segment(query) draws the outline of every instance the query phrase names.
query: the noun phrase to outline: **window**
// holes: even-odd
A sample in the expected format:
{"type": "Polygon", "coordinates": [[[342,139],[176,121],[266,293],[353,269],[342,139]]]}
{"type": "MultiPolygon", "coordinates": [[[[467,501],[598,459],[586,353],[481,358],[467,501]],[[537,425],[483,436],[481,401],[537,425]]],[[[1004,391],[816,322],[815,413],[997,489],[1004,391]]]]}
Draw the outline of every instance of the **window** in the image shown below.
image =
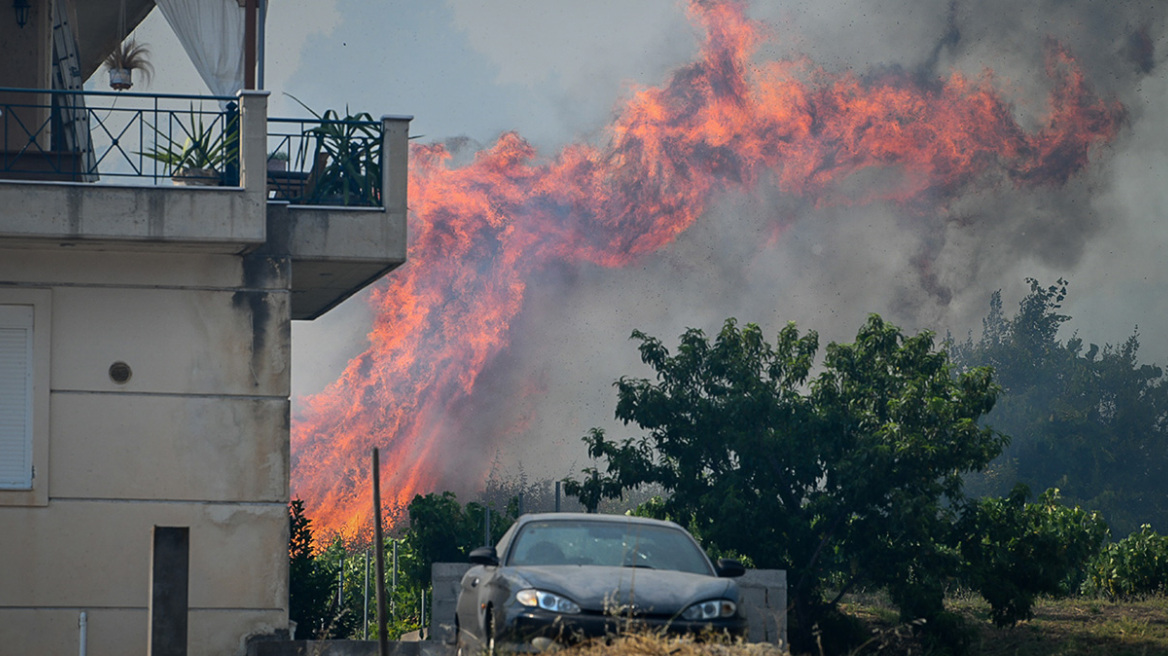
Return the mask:
{"type": "Polygon", "coordinates": [[[0,305],[0,489],[31,489],[33,485],[33,436],[32,432],[33,400],[33,343],[34,309],[32,305],[0,305]]]}
{"type": "Polygon", "coordinates": [[[13,289],[0,287],[0,506],[42,506],[48,504],[48,463],[50,374],[51,292],[47,289],[13,289]]]}

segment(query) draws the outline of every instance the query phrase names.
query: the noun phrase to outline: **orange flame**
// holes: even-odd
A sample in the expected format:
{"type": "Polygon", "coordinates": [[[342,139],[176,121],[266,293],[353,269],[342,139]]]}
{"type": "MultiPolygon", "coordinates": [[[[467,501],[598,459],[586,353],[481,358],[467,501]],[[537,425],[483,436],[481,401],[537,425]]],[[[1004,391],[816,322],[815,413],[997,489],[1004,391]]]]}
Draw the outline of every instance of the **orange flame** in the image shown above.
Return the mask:
{"type": "Polygon", "coordinates": [[[1086,165],[1091,148],[1111,140],[1124,120],[1121,106],[1096,99],[1067,50],[1050,43],[1046,69],[1052,85],[1045,125],[1032,132],[1020,127],[988,71],[974,80],[958,74],[922,85],[914,76],[890,73],[871,79],[816,70],[804,61],[751,62],[766,28],[746,18],[742,1],[691,1],[689,15],[706,30],[698,60],[674,73],[666,86],[637,89],[617,114],[604,147],[579,144],[566,147],[551,161],[538,161],[533,147],[515,133],[506,134],[464,168],[448,168],[449,153],[440,145],[415,146],[412,153],[409,263],[374,288],[370,299],[377,313],[367,348],[326,391],[304,400],[292,429],[292,484],[323,534],[364,535],[371,522],[368,453],[377,445],[385,455],[383,495],[398,512],[414,495],[481,480],[487,473],[450,460],[449,454],[463,447],[451,409],[472,395],[484,367],[508,345],[508,328],[523,306],[526,282],[548,263],[585,261],[616,268],[666,245],[699,218],[716,193],[764,184],[826,204],[883,201],[941,210],[962,193],[1007,182],[1017,185],[1060,185],[1086,165]],[[842,183],[858,172],[875,169],[895,170],[901,184],[856,198],[839,192],[842,183]]]}

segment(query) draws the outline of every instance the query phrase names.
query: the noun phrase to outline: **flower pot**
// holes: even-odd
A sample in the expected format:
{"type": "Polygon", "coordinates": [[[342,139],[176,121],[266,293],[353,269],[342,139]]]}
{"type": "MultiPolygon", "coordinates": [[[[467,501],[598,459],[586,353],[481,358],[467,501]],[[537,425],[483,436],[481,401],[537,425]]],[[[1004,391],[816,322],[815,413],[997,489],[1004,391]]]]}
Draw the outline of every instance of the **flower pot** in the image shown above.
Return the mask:
{"type": "Polygon", "coordinates": [[[132,72],[128,69],[109,69],[109,81],[110,87],[116,90],[125,90],[132,87],[132,72]]]}
{"type": "Polygon", "coordinates": [[[175,170],[172,175],[172,180],[176,185],[185,186],[219,186],[221,181],[221,176],[220,172],[213,169],[205,168],[181,168],[175,170]]]}
{"type": "Polygon", "coordinates": [[[288,161],[281,159],[267,159],[267,170],[270,172],[287,172],[288,161]]]}

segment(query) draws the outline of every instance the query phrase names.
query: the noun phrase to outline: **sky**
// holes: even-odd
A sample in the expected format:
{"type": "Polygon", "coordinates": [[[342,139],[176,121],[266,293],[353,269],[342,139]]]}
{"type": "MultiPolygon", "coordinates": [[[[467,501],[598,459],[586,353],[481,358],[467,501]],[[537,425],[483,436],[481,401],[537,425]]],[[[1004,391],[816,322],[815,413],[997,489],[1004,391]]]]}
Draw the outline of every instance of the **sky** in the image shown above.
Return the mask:
{"type": "MultiPolygon", "coordinates": [[[[1168,24],[1161,3],[1069,0],[938,2],[919,0],[754,0],[748,14],[772,27],[759,58],[803,58],[828,71],[866,75],[905,70],[936,77],[958,70],[974,77],[989,68],[1022,125],[1038,122],[1048,108],[1042,50],[1052,37],[1069,47],[1098,95],[1124,103],[1128,118],[1115,141],[1095,151],[1087,170],[1059,189],[981,191],[954,204],[961,221],[921,226],[890,205],[814,207],[766,189],[718,198],[704,217],[669,246],[625,268],[607,269],[581,264],[547,269],[533,282],[511,334],[512,346],[491,369],[475,405],[503,408],[478,430],[525,425],[524,431],[494,445],[499,459],[558,477],[587,464],[579,438],[592,426],[610,424],[616,398],[611,383],[623,374],[642,374],[630,333],[638,328],[671,344],[688,326],[715,332],[727,316],[758,323],[772,337],[789,320],[819,332],[823,341],[851,339],[868,313],[877,312],[912,332],[924,329],[976,336],[992,292],[1000,289],[1008,312],[1023,298],[1028,276],[1050,285],[1060,277],[1070,280],[1069,326],[1089,343],[1120,343],[1139,328],[1143,361],[1168,364],[1168,221],[1168,128],[1168,24]],[[930,291],[912,261],[927,252],[940,295],[930,291]],[[537,380],[538,398],[514,395],[537,380]],[[778,214],[786,227],[777,237],[769,230],[778,214]]],[[[685,4],[671,0],[433,0],[270,0],[266,78],[272,116],[304,116],[289,94],[313,108],[412,115],[411,133],[421,142],[447,142],[457,167],[507,131],[516,131],[549,159],[567,143],[603,144],[616,107],[637,88],[661,84],[695,56],[700,35],[685,15],[685,4]]],[[[293,323],[293,395],[312,394],[334,380],[349,359],[363,351],[373,317],[362,294],[314,322],[293,323]]],[[[150,44],[155,72],[149,91],[186,93],[204,88],[157,10],[138,28],[137,39],[150,44]]]]}

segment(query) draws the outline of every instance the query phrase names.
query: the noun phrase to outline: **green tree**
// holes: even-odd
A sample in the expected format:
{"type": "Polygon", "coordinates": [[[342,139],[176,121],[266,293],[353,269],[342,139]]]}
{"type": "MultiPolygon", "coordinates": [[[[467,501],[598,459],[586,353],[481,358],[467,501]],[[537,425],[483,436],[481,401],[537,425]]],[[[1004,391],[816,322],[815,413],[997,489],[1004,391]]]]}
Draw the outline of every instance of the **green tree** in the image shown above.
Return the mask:
{"type": "MultiPolygon", "coordinates": [[[[362,639],[366,633],[365,617],[368,622],[368,637],[377,639],[375,554],[370,543],[346,542],[337,536],[326,548],[316,550],[310,522],[300,499],[289,504],[291,526],[289,547],[290,569],[290,618],[297,623],[297,635],[303,639],[362,639]],[[369,599],[366,617],[366,593],[369,599]],[[366,589],[366,575],[370,579],[366,589]]],[[[389,639],[398,639],[401,635],[421,628],[421,602],[431,594],[429,564],[433,559],[418,552],[405,540],[386,538],[383,545],[386,570],[387,631],[389,639]],[[393,585],[393,557],[395,543],[398,548],[398,575],[393,585]]]]}
{"type": "Polygon", "coordinates": [[[1012,443],[984,474],[974,476],[968,481],[970,494],[1004,495],[1019,481],[1034,489],[1059,488],[1067,503],[1101,511],[1115,534],[1126,535],[1145,523],[1168,527],[1168,387],[1160,367],[1138,363],[1138,332],[1118,347],[1088,345],[1076,334],[1061,342],[1057,334],[1070,317],[1059,312],[1067,293],[1067,282],[1061,279],[1047,288],[1029,278],[1030,291],[1013,317],[1003,315],[1000,293],[993,294],[980,341],[970,339],[952,349],[954,361],[970,367],[991,366],[1004,391],[999,403],[986,419],[987,424],[1012,436],[1012,443]]]}
{"type": "Polygon", "coordinates": [[[1088,593],[1101,594],[1113,599],[1133,599],[1168,593],[1168,536],[1162,536],[1153,531],[1149,525],[1143,525],[1140,530],[1117,542],[1106,545],[1090,564],[1084,588],[1088,593]]]}
{"type": "Polygon", "coordinates": [[[657,339],[635,331],[642,360],[656,371],[656,380],[622,377],[618,382],[617,419],[647,431],[644,437],[613,442],[598,428],[585,437],[590,456],[604,461],[604,467],[586,469],[582,480],[568,482],[567,490],[589,505],[644,484],[657,484],[668,493],[658,511],[689,525],[711,547],[747,555],[758,567],[787,569],[793,612],[792,638],[796,649],[811,649],[814,628],[829,623],[842,593],[860,584],[887,587],[906,619],[927,618],[934,627],[944,626],[942,586],[961,566],[954,543],[957,502],[962,499],[962,474],[983,467],[999,453],[1006,439],[977,423],[993,406],[998,391],[987,368],[952,374],[946,352],[934,350],[931,333],[909,337],[874,314],[860,330],[854,344],[829,344],[820,376],[809,379],[819,342],[814,331],[801,336],[794,325],[785,326],[772,347],[753,323],[742,329],[730,318],[712,343],[701,330],[686,330],[674,355],[657,339]],[[840,585],[834,600],[825,599],[829,580],[840,585]]]}
{"type": "MultiPolygon", "coordinates": [[[[429,581],[432,563],[437,562],[464,562],[472,549],[484,545],[485,515],[488,507],[475,502],[460,505],[455,494],[448,491],[441,494],[416,495],[408,507],[410,527],[406,534],[404,542],[416,557],[403,564],[403,568],[410,577],[420,581],[429,581]]],[[[492,511],[491,516],[490,544],[494,545],[516,518],[517,502],[513,498],[504,512],[492,511]]]]}
{"type": "Polygon", "coordinates": [[[1083,581],[1086,565],[1099,551],[1109,534],[1106,524],[1097,513],[1062,506],[1057,489],[1051,489],[1041,495],[1037,503],[1025,503],[1030,491],[1021,483],[1005,498],[984,498],[968,505],[959,524],[961,554],[966,560],[964,582],[991,603],[991,617],[1000,627],[1033,617],[1032,606],[1037,595],[1064,595],[1077,592],[1083,581]]]}
{"type": "Polygon", "coordinates": [[[290,534],[289,545],[289,619],[296,623],[299,636],[314,638],[321,634],[327,627],[329,620],[331,573],[317,561],[314,551],[314,540],[310,521],[305,514],[303,502],[295,498],[289,505],[290,534]]]}

